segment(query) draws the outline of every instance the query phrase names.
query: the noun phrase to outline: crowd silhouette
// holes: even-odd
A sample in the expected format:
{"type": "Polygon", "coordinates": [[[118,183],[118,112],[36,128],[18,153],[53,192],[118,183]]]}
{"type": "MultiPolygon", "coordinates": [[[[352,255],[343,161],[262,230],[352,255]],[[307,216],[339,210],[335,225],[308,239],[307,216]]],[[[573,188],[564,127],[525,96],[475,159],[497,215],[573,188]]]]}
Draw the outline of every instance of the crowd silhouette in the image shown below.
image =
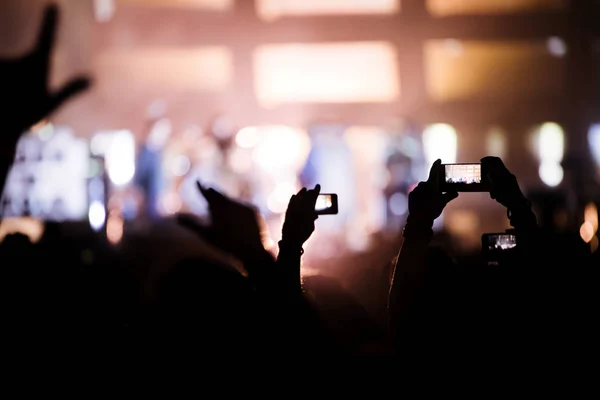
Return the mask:
{"type": "MultiPolygon", "coordinates": [[[[8,235],[0,246],[4,324],[9,330],[73,336],[109,332],[124,344],[135,346],[143,342],[154,350],[221,355],[225,354],[285,357],[360,355],[396,355],[406,357],[526,354],[536,351],[555,354],[583,351],[595,341],[594,313],[597,303],[597,263],[582,241],[539,229],[531,204],[520,189],[517,179],[498,157],[486,157],[480,160],[490,187],[489,195],[505,208],[519,245],[502,257],[500,268],[468,267],[454,262],[451,256],[432,244],[434,223],[448,203],[460,196],[457,192],[441,192],[440,159],[432,165],[428,180],[420,183],[409,195],[409,214],[402,235],[402,245],[392,268],[374,269],[382,273],[381,296],[388,296],[387,327],[380,324],[333,279],[322,277],[301,278],[303,246],[313,233],[318,215],[314,208],[322,187],[304,188],[289,200],[276,258],[263,247],[261,218],[256,209],[198,182],[198,196],[203,196],[209,205],[210,223],[189,214],[177,215],[177,224],[228,257],[195,256],[184,259],[159,274],[149,287],[142,287],[139,272],[110,256],[93,262],[80,255],[86,251],[62,237],[59,224],[48,223],[43,238],[35,244],[21,234],[8,235]],[[316,303],[327,304],[317,310],[316,303]]],[[[0,61],[0,82],[4,125],[0,136],[3,188],[21,134],[91,85],[87,77],[75,79],[55,94],[48,91],[49,67],[58,15],[56,6],[46,11],[38,43],[32,52],[20,58],[0,61]]],[[[165,247],[162,252],[176,251],[165,247]]]]}

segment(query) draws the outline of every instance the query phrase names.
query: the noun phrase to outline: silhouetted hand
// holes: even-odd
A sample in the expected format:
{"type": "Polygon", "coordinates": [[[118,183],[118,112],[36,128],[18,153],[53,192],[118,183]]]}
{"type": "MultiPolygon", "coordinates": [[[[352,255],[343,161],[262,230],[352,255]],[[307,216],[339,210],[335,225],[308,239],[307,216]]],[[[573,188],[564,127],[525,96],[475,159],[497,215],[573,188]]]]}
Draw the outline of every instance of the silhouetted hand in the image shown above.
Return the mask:
{"type": "Polygon", "coordinates": [[[519,186],[516,178],[506,167],[500,158],[490,156],[481,159],[482,168],[486,173],[490,188],[490,197],[508,209],[514,208],[519,206],[526,200],[519,186]]]}
{"type": "Polygon", "coordinates": [[[458,192],[453,192],[441,193],[440,186],[441,160],[437,159],[431,167],[427,182],[420,182],[416,188],[409,194],[409,219],[412,221],[418,221],[424,224],[432,224],[435,219],[439,217],[447,204],[458,196],[458,192]]]}
{"type": "Polygon", "coordinates": [[[289,246],[301,248],[304,243],[311,235],[314,231],[315,227],[314,221],[318,218],[315,208],[316,202],[320,192],[320,185],[316,185],[314,189],[310,190],[303,188],[297,194],[292,196],[287,209],[282,231],[282,241],[289,246]]]}
{"type": "Polygon", "coordinates": [[[210,226],[203,226],[199,223],[195,223],[187,216],[179,216],[179,222],[186,227],[190,228],[207,241],[239,259],[244,262],[257,259],[264,256],[266,252],[262,244],[261,233],[257,211],[252,207],[233,200],[213,189],[203,187],[198,181],[197,185],[200,192],[205,198],[208,203],[212,222],[210,226]]]}
{"type": "Polygon", "coordinates": [[[490,197],[502,205],[507,208],[507,215],[512,226],[519,231],[531,230],[537,228],[537,219],[531,208],[530,202],[526,199],[519,186],[516,178],[506,167],[500,158],[496,157],[484,157],[481,161],[483,171],[486,171],[486,176],[490,186],[490,197]]]}
{"type": "Polygon", "coordinates": [[[7,133],[1,139],[4,143],[16,144],[20,135],[26,130],[46,117],[58,108],[68,99],[87,88],[90,82],[88,78],[79,78],[68,82],[65,86],[55,93],[50,93],[48,89],[49,73],[59,11],[56,6],[49,6],[46,10],[42,26],[35,49],[25,56],[14,59],[0,59],[0,103],[3,108],[2,115],[8,125],[2,130],[7,133]]]}

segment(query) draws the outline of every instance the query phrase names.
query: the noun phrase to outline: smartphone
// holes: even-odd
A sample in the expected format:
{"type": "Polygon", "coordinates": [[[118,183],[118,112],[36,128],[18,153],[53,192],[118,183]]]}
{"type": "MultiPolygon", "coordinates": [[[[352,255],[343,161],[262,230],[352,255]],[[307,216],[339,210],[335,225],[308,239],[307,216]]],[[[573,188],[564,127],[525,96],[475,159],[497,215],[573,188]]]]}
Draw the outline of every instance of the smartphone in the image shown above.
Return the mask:
{"type": "Polygon", "coordinates": [[[338,214],[338,198],[337,194],[320,194],[317,199],[316,203],[315,208],[317,215],[331,215],[338,214]]]}
{"type": "Polygon", "coordinates": [[[500,265],[506,261],[508,261],[510,256],[512,255],[517,248],[518,243],[517,236],[513,234],[501,233],[489,233],[482,235],[482,252],[488,265],[500,265]]]}
{"type": "Polygon", "coordinates": [[[442,170],[440,174],[440,186],[443,192],[453,191],[462,192],[486,192],[490,190],[484,178],[485,176],[485,171],[483,171],[481,163],[456,163],[454,164],[441,164],[442,170]]]}
{"type": "Polygon", "coordinates": [[[487,249],[488,252],[500,252],[510,250],[516,248],[517,244],[517,239],[516,235],[512,234],[500,233],[495,233],[491,234],[486,234],[482,235],[482,248],[487,249]]]}

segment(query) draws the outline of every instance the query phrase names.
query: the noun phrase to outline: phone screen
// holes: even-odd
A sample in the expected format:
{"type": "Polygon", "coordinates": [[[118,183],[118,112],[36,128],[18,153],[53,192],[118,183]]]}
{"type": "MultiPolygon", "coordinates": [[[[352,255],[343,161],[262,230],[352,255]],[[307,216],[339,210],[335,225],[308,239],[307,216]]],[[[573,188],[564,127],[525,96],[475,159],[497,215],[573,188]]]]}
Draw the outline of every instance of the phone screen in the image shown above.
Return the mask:
{"type": "Polygon", "coordinates": [[[488,266],[494,265],[496,266],[508,264],[512,264],[514,251],[516,250],[518,241],[515,234],[498,233],[496,234],[486,234],[482,235],[482,249],[484,260],[488,266]]]}
{"type": "Polygon", "coordinates": [[[486,187],[482,179],[483,174],[481,164],[479,163],[463,163],[459,164],[443,164],[443,179],[442,186],[444,191],[452,190],[465,192],[468,191],[476,192],[483,191],[487,191],[486,187]]]}
{"type": "Polygon", "coordinates": [[[516,247],[517,243],[516,236],[509,234],[493,234],[488,236],[487,242],[488,250],[496,252],[499,251],[503,251],[513,249],[516,247]]]}
{"type": "Polygon", "coordinates": [[[336,214],[338,213],[338,209],[337,194],[320,194],[317,199],[315,206],[315,210],[319,215],[336,214]]]}

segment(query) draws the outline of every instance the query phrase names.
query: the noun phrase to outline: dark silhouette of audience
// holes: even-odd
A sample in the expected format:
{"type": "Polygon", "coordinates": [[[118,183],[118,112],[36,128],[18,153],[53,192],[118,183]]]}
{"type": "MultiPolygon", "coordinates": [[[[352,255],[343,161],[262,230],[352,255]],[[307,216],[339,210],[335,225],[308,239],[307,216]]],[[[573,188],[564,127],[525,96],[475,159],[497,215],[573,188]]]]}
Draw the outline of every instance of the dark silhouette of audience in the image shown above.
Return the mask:
{"type": "MultiPolygon", "coordinates": [[[[198,195],[205,197],[210,209],[210,224],[183,213],[176,218],[180,228],[193,232],[199,242],[232,260],[231,264],[206,255],[182,258],[160,273],[154,288],[146,294],[135,271],[107,249],[103,259],[90,257],[89,251],[68,240],[57,225],[48,224],[41,241],[33,244],[27,236],[16,234],[7,236],[0,246],[4,326],[9,333],[34,332],[47,337],[54,334],[66,339],[108,332],[126,346],[144,346],[174,354],[228,355],[282,358],[316,356],[369,355],[392,355],[420,358],[446,355],[499,356],[548,351],[561,354],[583,350],[595,340],[594,310],[597,303],[597,260],[579,238],[541,230],[534,214],[515,177],[498,157],[486,157],[481,160],[492,198],[505,207],[518,245],[490,265],[484,250],[480,266],[457,265],[443,249],[432,247],[433,224],[449,202],[458,197],[460,193],[440,191],[440,159],[433,164],[428,180],[420,183],[409,195],[409,212],[391,280],[388,307],[389,330],[383,329],[349,291],[333,278],[314,277],[301,280],[301,264],[304,244],[315,231],[315,206],[321,187],[303,188],[289,200],[277,258],[263,247],[260,217],[255,208],[198,183],[198,195]]],[[[47,10],[37,47],[24,57],[0,61],[0,95],[3,99],[2,164],[3,186],[20,134],[89,86],[88,78],[75,79],[57,93],[48,92],[48,71],[58,13],[56,6],[47,10]]],[[[166,247],[159,252],[169,253],[175,250],[166,247]]],[[[372,273],[379,280],[380,269],[372,273]]]]}

